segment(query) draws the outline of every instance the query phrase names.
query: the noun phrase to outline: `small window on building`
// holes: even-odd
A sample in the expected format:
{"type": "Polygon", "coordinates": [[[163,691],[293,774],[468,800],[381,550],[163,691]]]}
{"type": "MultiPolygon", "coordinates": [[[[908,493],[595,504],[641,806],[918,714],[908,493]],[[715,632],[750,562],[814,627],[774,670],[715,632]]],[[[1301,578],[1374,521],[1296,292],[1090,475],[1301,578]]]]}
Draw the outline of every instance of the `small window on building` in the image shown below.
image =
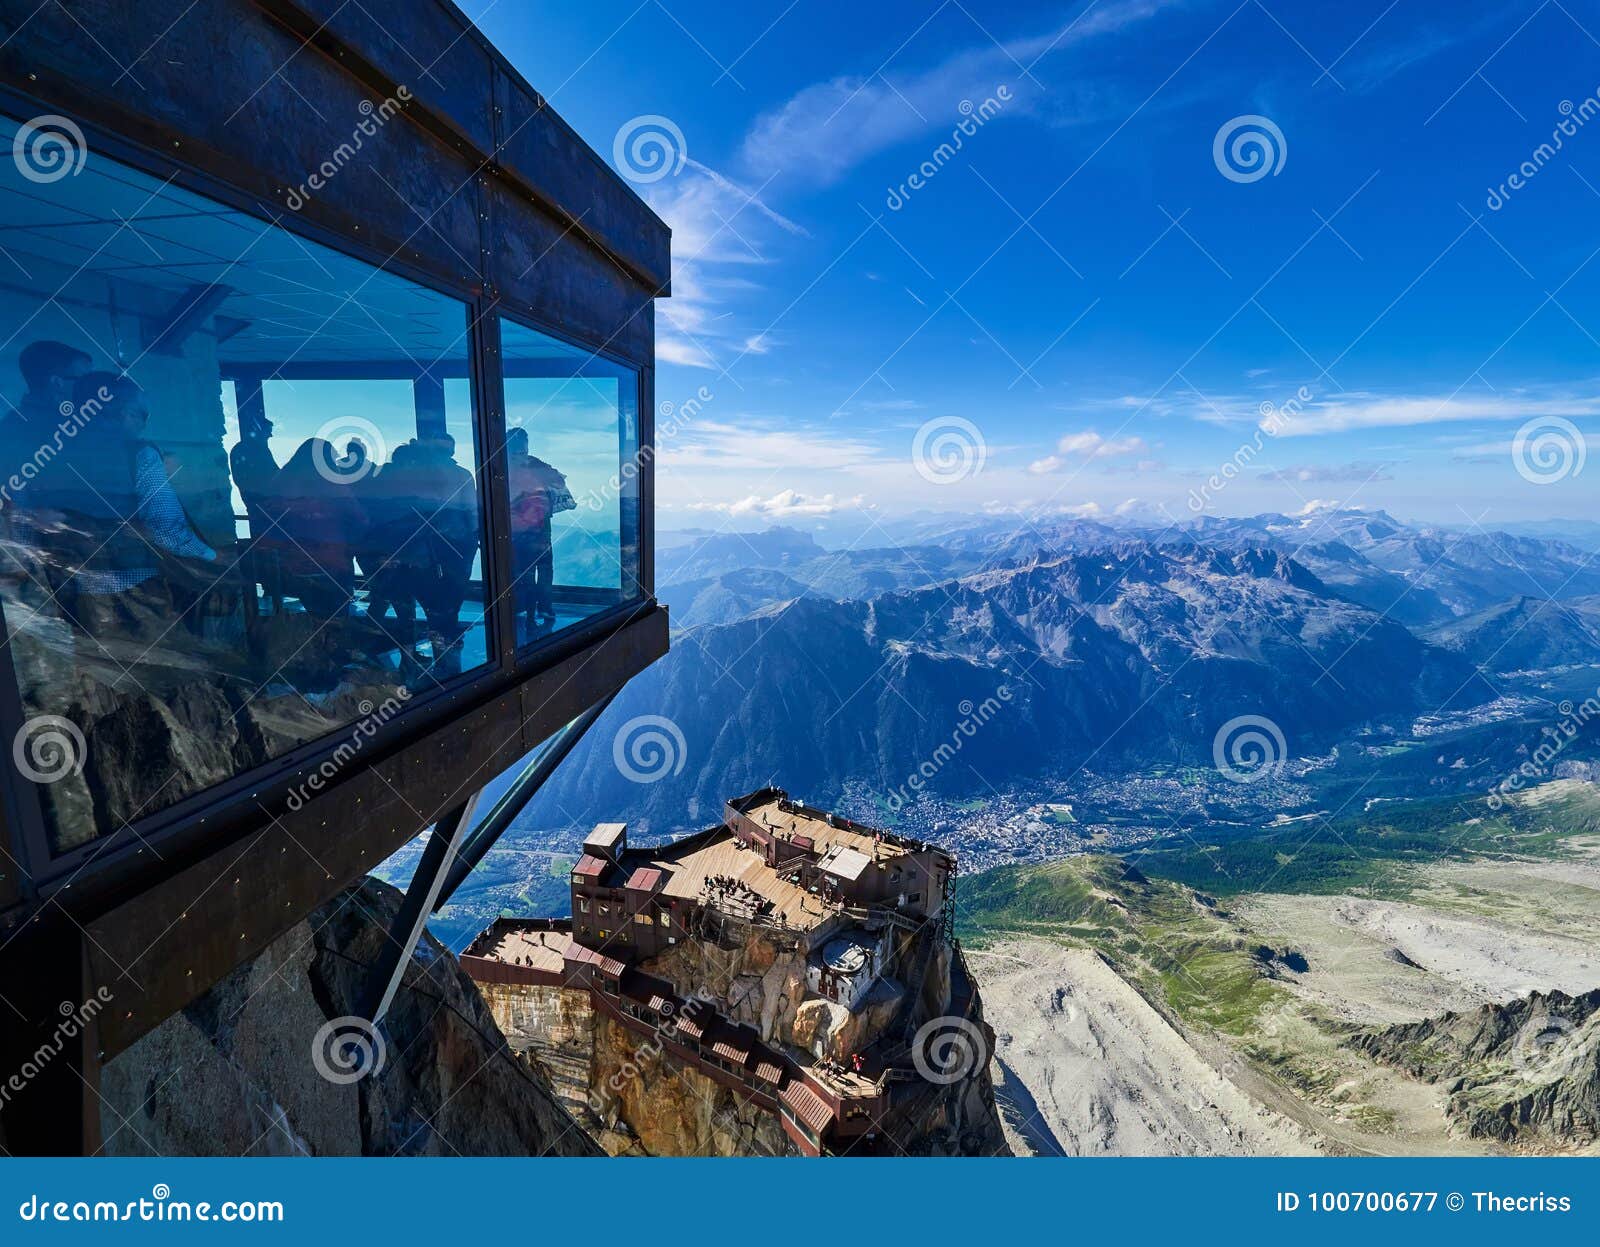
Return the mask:
{"type": "Polygon", "coordinates": [[[577,900],[578,912],[586,914],[590,911],[589,898],[580,896],[577,900]]]}
{"type": "Polygon", "coordinates": [[[635,914],[635,921],[637,925],[646,926],[653,925],[653,920],[650,914],[643,912],[635,914]]]}

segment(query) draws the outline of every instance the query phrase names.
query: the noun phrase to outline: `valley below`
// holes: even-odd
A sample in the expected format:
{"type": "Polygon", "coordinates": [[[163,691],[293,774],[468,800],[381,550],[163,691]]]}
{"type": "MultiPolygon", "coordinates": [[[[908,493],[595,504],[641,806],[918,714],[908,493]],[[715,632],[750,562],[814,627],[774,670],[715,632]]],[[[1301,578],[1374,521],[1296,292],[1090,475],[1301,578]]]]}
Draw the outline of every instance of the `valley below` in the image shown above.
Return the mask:
{"type": "Polygon", "coordinates": [[[1001,869],[969,882],[963,928],[997,1034],[998,1096],[1010,1144],[1021,1155],[1192,1155],[1597,1153],[1600,1103],[1600,800],[1591,784],[1557,782],[1529,793],[1504,835],[1534,852],[1495,852],[1415,865],[1388,859],[1381,882],[1349,890],[1207,894],[1141,871],[1136,860],[1090,855],[1043,865],[1001,869]],[[1542,838],[1553,826],[1562,832],[1555,847],[1542,838]]]}
{"type": "MultiPolygon", "coordinates": [[[[1197,520],[1180,530],[1094,523],[929,522],[884,547],[825,550],[799,531],[692,535],[660,552],[661,595],[674,612],[673,652],[623,693],[431,924],[454,950],[499,916],[560,914],[582,836],[604,818],[665,841],[717,822],[724,799],[771,783],[867,824],[943,845],[959,857],[958,928],[999,1038],[993,1075],[1011,1149],[1042,1155],[1595,1153],[1600,1109],[1600,555],[1549,536],[1425,528],[1373,511],[1316,507],[1298,515],[1197,520]],[[620,764],[632,727],[664,719],[673,728],[664,766],[644,778],[620,764]],[[1241,724],[1255,736],[1232,752],[1229,733],[1241,724]]],[[[379,872],[403,883],[420,842],[379,872]]]]}

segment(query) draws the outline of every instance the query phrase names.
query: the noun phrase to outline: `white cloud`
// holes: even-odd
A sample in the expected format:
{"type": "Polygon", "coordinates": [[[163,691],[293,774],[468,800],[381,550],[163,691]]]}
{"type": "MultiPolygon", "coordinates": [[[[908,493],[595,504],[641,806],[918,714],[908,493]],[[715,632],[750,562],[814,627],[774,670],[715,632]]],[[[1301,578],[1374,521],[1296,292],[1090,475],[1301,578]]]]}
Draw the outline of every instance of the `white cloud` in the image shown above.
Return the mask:
{"type": "Polygon", "coordinates": [[[1149,447],[1143,438],[1136,435],[1107,438],[1092,429],[1083,432],[1062,436],[1056,448],[1058,454],[1088,459],[1102,459],[1147,453],[1149,447]]]}
{"type": "Polygon", "coordinates": [[[1323,483],[1389,481],[1394,479],[1385,463],[1353,462],[1346,464],[1302,464],[1266,470],[1261,473],[1262,480],[1296,483],[1323,483]]]}
{"type": "Polygon", "coordinates": [[[919,135],[950,130],[960,120],[959,105],[964,99],[977,106],[1005,83],[1017,97],[1001,113],[1026,111],[1034,87],[1023,70],[1043,56],[1059,53],[1097,35],[1113,33],[1150,16],[1176,0],[1125,0],[1089,10],[1062,28],[1001,44],[992,41],[962,52],[939,65],[916,72],[876,71],[869,76],[842,76],[804,88],[778,108],[759,118],[745,139],[742,156],[745,165],[760,180],[790,174],[812,185],[830,185],[868,158],[919,135]]]}
{"type": "Polygon", "coordinates": [[[663,468],[672,471],[688,469],[772,472],[786,466],[797,471],[852,471],[881,461],[880,448],[865,440],[751,419],[737,425],[700,419],[687,426],[662,453],[663,468]]]}
{"type": "Polygon", "coordinates": [[[805,236],[805,229],[768,206],[760,197],[698,161],[689,158],[679,175],[647,188],[647,202],[673,231],[673,296],[658,303],[658,356],[667,362],[703,368],[716,367],[716,354],[763,353],[769,347],[764,335],[737,331],[724,310],[729,295],[755,287],[747,274],[771,262],[766,252],[777,233],[805,236]]]}
{"type": "Polygon", "coordinates": [[[861,495],[842,499],[830,493],[819,496],[807,495],[793,489],[787,489],[766,498],[752,495],[734,502],[704,502],[689,504],[688,510],[720,513],[737,518],[781,519],[830,516],[841,510],[870,510],[861,495]]]}
{"type": "Polygon", "coordinates": [[[1505,390],[1497,395],[1386,396],[1367,394],[1352,394],[1313,403],[1280,424],[1277,437],[1311,436],[1374,428],[1407,427],[1442,423],[1480,421],[1523,421],[1543,416],[1578,417],[1600,415],[1600,398],[1562,396],[1505,390]]]}

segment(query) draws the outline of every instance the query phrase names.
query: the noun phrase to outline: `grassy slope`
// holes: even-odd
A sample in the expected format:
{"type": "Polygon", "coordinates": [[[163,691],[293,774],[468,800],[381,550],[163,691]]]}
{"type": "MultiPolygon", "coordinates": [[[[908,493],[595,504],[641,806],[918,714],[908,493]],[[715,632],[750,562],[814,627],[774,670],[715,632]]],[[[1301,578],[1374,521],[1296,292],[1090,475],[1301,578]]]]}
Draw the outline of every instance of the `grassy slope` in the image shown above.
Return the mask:
{"type": "Polygon", "coordinates": [[[1563,783],[1534,791],[1530,800],[1518,800],[1495,812],[1485,799],[1426,801],[1399,807],[1380,807],[1368,814],[1297,824],[1290,828],[1267,829],[1224,842],[1154,850],[1138,857],[1141,870],[1223,896],[1252,892],[1336,894],[1352,892],[1397,897],[1410,894],[1410,866],[1452,859],[1509,854],[1533,857],[1559,857],[1567,838],[1600,833],[1600,794],[1563,783]]]}
{"type": "Polygon", "coordinates": [[[1381,1090],[1351,1077],[1349,1056],[1339,1050],[1339,1032],[1311,1015],[1288,989],[1272,978],[1271,950],[1264,949],[1229,915],[1229,897],[1260,888],[1286,892],[1410,894],[1410,865],[1475,854],[1559,857],[1568,837],[1600,833],[1600,795],[1569,785],[1551,786],[1496,814],[1483,803],[1444,802],[1404,809],[1334,833],[1307,827],[1259,834],[1223,845],[1142,853],[1136,867],[1116,857],[1085,855],[1042,864],[998,868],[960,882],[958,931],[963,941],[981,946],[1019,935],[1093,947],[1152,1003],[1186,1026],[1228,1035],[1253,1062],[1336,1118],[1367,1132],[1387,1132],[1395,1120],[1381,1090]]]}
{"type": "Polygon", "coordinates": [[[961,882],[958,930],[964,941],[981,945],[1016,935],[1032,935],[1093,947],[1157,1006],[1188,1021],[1242,1036],[1250,1034],[1257,1016],[1276,1001],[1283,990],[1263,977],[1256,951],[1220,914],[1186,888],[1168,881],[1148,879],[1116,857],[1081,856],[1038,865],[1000,868],[961,882]]]}

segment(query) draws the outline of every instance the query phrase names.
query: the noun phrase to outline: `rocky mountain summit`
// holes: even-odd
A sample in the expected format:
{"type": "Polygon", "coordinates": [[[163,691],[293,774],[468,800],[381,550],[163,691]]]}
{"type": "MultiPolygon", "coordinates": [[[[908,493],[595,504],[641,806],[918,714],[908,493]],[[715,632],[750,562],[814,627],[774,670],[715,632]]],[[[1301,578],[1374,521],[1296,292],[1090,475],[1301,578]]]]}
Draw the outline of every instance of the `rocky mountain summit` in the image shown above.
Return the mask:
{"type": "Polygon", "coordinates": [[[806,594],[728,623],[689,629],[665,659],[632,683],[607,715],[613,722],[666,712],[682,732],[692,756],[712,761],[646,786],[629,783],[608,766],[582,764],[583,750],[604,747],[614,733],[600,730],[549,787],[550,799],[570,807],[598,796],[621,815],[680,823],[716,806],[721,794],[787,780],[826,800],[854,780],[891,793],[950,737],[967,711],[1004,692],[1004,708],[964,742],[961,762],[930,779],[930,788],[957,792],[977,769],[994,785],[1072,769],[1088,758],[1104,769],[1157,757],[1181,764],[1208,764],[1217,728],[1238,715],[1266,716],[1283,731],[1292,755],[1314,755],[1360,724],[1486,702],[1494,694],[1467,659],[1430,645],[1400,624],[1334,592],[1312,571],[1282,551],[1256,546],[1227,551],[1186,542],[1160,548],[1134,540],[1098,550],[1000,567],[934,585],[841,601],[806,594]]]}
{"type": "Polygon", "coordinates": [[[1348,1041],[1355,1048],[1414,1077],[1443,1086],[1448,1093],[1447,1114],[1466,1135],[1537,1149],[1552,1142],[1567,1147],[1600,1139],[1600,993],[1599,989],[1576,996],[1554,991],[1415,1022],[1359,1032],[1348,1041]]]}

